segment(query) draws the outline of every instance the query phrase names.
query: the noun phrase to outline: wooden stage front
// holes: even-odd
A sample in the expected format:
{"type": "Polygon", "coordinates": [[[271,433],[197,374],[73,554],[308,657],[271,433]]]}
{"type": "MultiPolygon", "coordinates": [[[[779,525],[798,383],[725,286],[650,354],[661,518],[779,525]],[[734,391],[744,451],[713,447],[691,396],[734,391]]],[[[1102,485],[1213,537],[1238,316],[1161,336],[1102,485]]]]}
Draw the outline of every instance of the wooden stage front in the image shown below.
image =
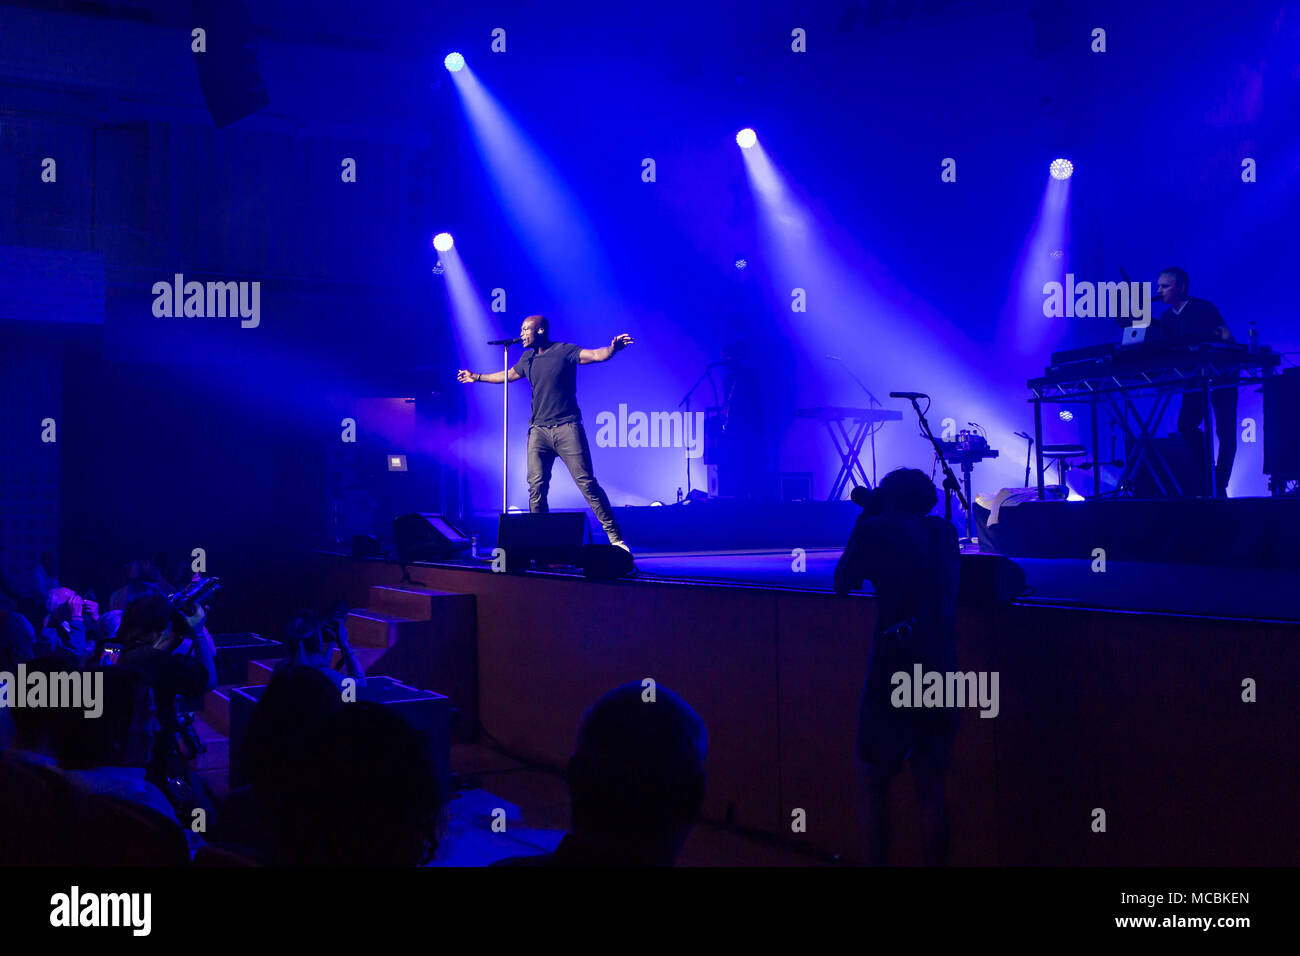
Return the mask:
{"type": "MultiPolygon", "coordinates": [[[[949,781],[954,863],[969,865],[1293,865],[1300,856],[1297,790],[1300,624],[1015,604],[962,610],[958,630],[960,668],[999,672],[999,714],[986,720],[974,709],[963,711],[949,781]],[[1257,702],[1243,702],[1243,681],[1257,682],[1257,702]],[[1105,812],[1105,832],[1094,832],[1095,810],[1105,812]]],[[[859,858],[853,751],[856,715],[875,615],[875,599],[788,589],[638,580],[599,583],[561,574],[498,574],[477,566],[413,566],[410,574],[422,588],[475,595],[477,713],[482,729],[509,751],[539,762],[563,768],[585,707],[614,685],[648,677],[682,695],[702,714],[709,736],[707,816],[845,859],[859,858]],[[792,819],[804,810],[807,832],[792,832],[792,819]]],[[[275,583],[277,607],[320,606],[337,595],[365,608],[371,585],[398,585],[401,571],[395,565],[312,552],[275,583]]],[[[920,863],[918,821],[910,780],[904,774],[893,787],[895,863],[920,863]]],[[[444,693],[450,677],[429,672],[420,685],[444,693]]]]}

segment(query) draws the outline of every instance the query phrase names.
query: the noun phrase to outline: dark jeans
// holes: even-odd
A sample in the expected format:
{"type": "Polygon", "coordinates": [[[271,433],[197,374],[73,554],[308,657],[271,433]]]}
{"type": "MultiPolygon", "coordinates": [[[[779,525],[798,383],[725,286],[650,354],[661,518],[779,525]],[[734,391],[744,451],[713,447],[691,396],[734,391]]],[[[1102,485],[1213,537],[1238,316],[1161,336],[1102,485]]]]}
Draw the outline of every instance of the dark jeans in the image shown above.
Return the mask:
{"type": "Polygon", "coordinates": [[[856,752],[868,775],[875,778],[892,776],[901,770],[904,760],[911,756],[924,757],[938,770],[946,770],[959,720],[956,710],[949,707],[921,708],[894,706],[892,676],[900,671],[912,677],[914,664],[921,664],[923,672],[951,672],[956,670],[955,636],[949,632],[946,638],[931,630],[917,630],[906,636],[888,633],[876,633],[873,638],[866,679],[859,706],[856,752]]]}
{"type": "MultiPolygon", "coordinates": [[[[1221,496],[1225,494],[1237,451],[1237,422],[1238,390],[1235,384],[1230,387],[1212,389],[1210,395],[1218,441],[1218,451],[1215,463],[1216,492],[1221,496]]],[[[1204,436],[1200,428],[1206,416],[1205,400],[1202,390],[1192,390],[1184,393],[1181,403],[1177,428],[1187,442],[1192,461],[1204,466],[1204,436]]]]}
{"type": "Polygon", "coordinates": [[[577,486],[587,500],[611,543],[622,540],[622,534],[616,522],[607,496],[594,477],[590,449],[584,429],[580,421],[551,426],[530,425],[528,441],[528,474],[530,511],[534,513],[548,513],[547,500],[553,465],[557,456],[563,460],[577,486]]]}

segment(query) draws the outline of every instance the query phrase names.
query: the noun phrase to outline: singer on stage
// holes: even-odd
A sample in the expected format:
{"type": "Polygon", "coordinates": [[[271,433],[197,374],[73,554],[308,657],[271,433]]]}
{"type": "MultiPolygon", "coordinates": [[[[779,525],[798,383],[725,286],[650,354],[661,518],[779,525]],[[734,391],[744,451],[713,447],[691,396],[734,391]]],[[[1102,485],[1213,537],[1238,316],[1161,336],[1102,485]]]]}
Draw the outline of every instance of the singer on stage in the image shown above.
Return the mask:
{"type": "Polygon", "coordinates": [[[527,350],[508,372],[476,373],[460,369],[457,380],[463,383],[484,382],[497,384],[527,379],[533,388],[528,443],[528,475],[530,512],[548,513],[547,499],[553,464],[557,456],[563,460],[577,486],[583,493],[611,543],[627,550],[607,496],[594,477],[590,449],[576,398],[576,366],[607,361],[634,341],[628,334],[619,334],[605,347],[587,350],[571,343],[550,341],[548,319],[534,314],[522,322],[520,341],[527,350]]]}

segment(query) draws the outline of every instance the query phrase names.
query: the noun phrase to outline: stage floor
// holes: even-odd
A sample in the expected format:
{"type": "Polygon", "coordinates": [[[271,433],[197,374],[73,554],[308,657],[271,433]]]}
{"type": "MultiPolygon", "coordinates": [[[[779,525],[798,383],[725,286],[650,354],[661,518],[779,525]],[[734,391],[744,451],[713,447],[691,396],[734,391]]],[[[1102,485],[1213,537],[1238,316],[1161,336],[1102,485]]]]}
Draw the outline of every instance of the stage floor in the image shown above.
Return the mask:
{"type": "MultiPolygon", "coordinates": [[[[1024,569],[1031,592],[1025,603],[1079,606],[1130,611],[1154,611],[1260,620],[1300,621],[1300,569],[1239,568],[1109,561],[1105,573],[1093,572],[1090,560],[1021,558],[1015,560],[1024,569]]],[[[790,551],[754,551],[635,554],[639,579],[831,592],[834,567],[841,553],[839,549],[810,549],[804,552],[802,567],[790,551]]]]}
{"type": "MultiPolygon", "coordinates": [[[[1300,621],[1300,559],[1293,543],[1300,538],[1300,499],[1243,498],[1215,501],[1204,499],[1153,500],[1115,499],[1032,502],[1003,508],[996,529],[981,525],[979,550],[1009,555],[1024,569],[1031,592],[1029,603],[1256,620],[1300,621]],[[1109,554],[1105,571],[1093,571],[1093,553],[1109,554]]],[[[793,502],[766,504],[718,499],[687,505],[615,508],[643,579],[831,592],[834,565],[860,510],[850,502],[793,502]]],[[[465,521],[466,532],[478,535],[480,555],[490,553],[496,538],[496,515],[482,514],[465,521]]],[[[605,540],[591,525],[592,541],[605,540]]]]}

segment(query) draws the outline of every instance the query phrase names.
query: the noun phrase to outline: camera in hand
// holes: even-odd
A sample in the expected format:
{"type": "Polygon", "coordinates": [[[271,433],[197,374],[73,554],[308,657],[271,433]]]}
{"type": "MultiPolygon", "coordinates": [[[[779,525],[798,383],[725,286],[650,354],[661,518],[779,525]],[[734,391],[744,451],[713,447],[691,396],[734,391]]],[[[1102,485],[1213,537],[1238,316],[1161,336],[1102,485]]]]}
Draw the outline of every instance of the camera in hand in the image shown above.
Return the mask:
{"type": "Polygon", "coordinates": [[[207,606],[213,596],[223,588],[218,577],[212,576],[197,576],[184,588],[167,597],[168,601],[175,610],[183,614],[188,609],[200,606],[207,606]]]}

